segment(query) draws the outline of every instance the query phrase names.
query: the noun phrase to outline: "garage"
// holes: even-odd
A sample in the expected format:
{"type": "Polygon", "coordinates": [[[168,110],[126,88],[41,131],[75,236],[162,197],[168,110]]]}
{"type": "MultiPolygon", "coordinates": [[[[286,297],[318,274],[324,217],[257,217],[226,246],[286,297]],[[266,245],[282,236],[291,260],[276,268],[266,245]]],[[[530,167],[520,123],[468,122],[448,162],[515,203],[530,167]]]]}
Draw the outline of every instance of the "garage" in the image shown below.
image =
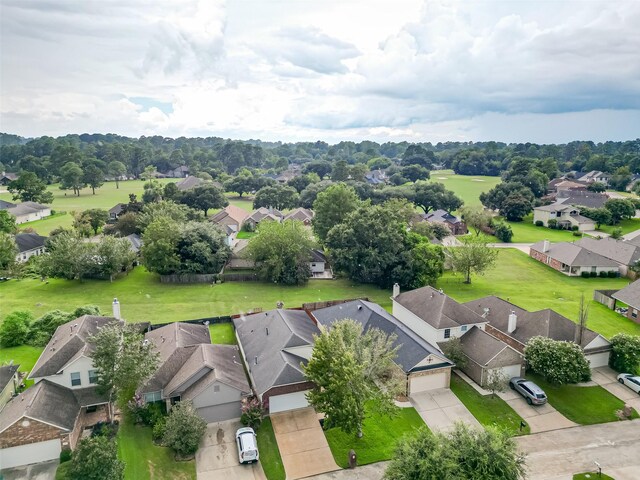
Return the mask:
{"type": "Polygon", "coordinates": [[[428,375],[411,376],[410,379],[409,393],[412,394],[437,389],[449,387],[449,378],[448,371],[438,371],[440,372],[427,374],[428,375]]]}
{"type": "Polygon", "coordinates": [[[597,353],[589,355],[586,355],[586,358],[589,363],[591,368],[596,368],[606,366],[609,364],[609,360],[610,352],[605,352],[601,353],[597,353]]]}
{"type": "Polygon", "coordinates": [[[204,419],[207,423],[211,423],[230,420],[240,418],[241,414],[241,406],[240,402],[236,401],[227,403],[198,408],[196,410],[199,416],[204,419]]]}
{"type": "Polygon", "coordinates": [[[61,451],[61,443],[59,439],[56,439],[47,441],[0,449],[0,463],[3,469],[10,468],[57,459],[58,459],[61,451]]]}
{"type": "Polygon", "coordinates": [[[293,393],[274,396],[269,396],[269,409],[270,413],[274,413],[308,407],[309,405],[305,395],[309,390],[293,393]]]}
{"type": "Polygon", "coordinates": [[[490,374],[495,371],[502,371],[507,378],[510,379],[514,377],[518,377],[521,376],[521,364],[506,366],[500,368],[488,369],[486,370],[485,381],[488,379],[490,374]]]}

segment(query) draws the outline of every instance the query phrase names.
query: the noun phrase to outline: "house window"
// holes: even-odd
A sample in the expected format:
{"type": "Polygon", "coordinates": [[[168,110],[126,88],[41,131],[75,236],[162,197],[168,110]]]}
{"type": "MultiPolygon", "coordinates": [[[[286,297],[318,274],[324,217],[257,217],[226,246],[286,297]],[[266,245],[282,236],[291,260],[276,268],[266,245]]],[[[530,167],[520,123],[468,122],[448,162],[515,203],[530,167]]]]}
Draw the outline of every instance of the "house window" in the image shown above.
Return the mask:
{"type": "Polygon", "coordinates": [[[144,401],[147,403],[151,403],[156,402],[161,400],[161,393],[162,392],[158,391],[157,392],[145,393],[144,396],[144,401]]]}
{"type": "Polygon", "coordinates": [[[219,392],[220,390],[220,386],[218,385],[214,385],[213,390],[215,392],[219,392]]]}
{"type": "Polygon", "coordinates": [[[444,337],[445,339],[449,339],[451,334],[451,330],[449,329],[445,329],[444,332],[444,337]]]}
{"type": "Polygon", "coordinates": [[[631,314],[632,318],[637,318],[638,316],[638,310],[636,309],[632,309],[632,313],[631,314]]]}
{"type": "Polygon", "coordinates": [[[80,372],[74,372],[70,374],[71,380],[71,385],[74,386],[80,386],[81,384],[81,379],[80,372]]]}
{"type": "Polygon", "coordinates": [[[88,374],[89,376],[89,383],[92,384],[97,384],[98,382],[98,371],[96,370],[89,370],[88,374]]]}
{"type": "Polygon", "coordinates": [[[461,332],[466,332],[468,327],[466,326],[468,325],[464,325],[462,326],[461,327],[461,332]]]}

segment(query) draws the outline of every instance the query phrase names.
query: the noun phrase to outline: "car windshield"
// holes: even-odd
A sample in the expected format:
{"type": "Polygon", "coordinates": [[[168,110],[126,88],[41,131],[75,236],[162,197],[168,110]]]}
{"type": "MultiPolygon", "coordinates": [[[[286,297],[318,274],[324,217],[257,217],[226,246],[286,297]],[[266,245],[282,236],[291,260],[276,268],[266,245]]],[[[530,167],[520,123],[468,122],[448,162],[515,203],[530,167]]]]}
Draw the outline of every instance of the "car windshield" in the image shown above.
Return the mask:
{"type": "Polygon", "coordinates": [[[543,399],[547,397],[543,394],[538,394],[540,393],[536,394],[536,398],[541,399],[543,399]]]}

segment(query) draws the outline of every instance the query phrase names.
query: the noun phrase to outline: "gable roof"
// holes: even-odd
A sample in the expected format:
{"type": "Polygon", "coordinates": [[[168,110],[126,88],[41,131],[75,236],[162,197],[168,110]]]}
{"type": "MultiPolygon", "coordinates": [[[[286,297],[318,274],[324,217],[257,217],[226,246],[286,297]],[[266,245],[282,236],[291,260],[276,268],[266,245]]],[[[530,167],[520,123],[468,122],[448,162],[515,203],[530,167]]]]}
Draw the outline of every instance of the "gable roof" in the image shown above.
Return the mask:
{"type": "Polygon", "coordinates": [[[130,243],[131,244],[130,248],[133,252],[138,253],[143,244],[143,242],[142,237],[138,234],[134,233],[125,237],[130,243]]]}
{"type": "Polygon", "coordinates": [[[16,180],[18,179],[18,175],[15,173],[6,172],[2,172],[1,176],[0,174],[0,179],[4,179],[5,178],[11,180],[11,181],[16,180]]]}
{"type": "Polygon", "coordinates": [[[296,220],[304,222],[304,221],[308,221],[312,220],[314,216],[314,211],[300,207],[293,210],[287,214],[284,218],[284,220],[296,220]]]}
{"type": "Polygon", "coordinates": [[[11,365],[0,366],[0,392],[11,382],[15,374],[19,367],[19,364],[13,364],[11,365]]]}
{"type": "Polygon", "coordinates": [[[260,207],[252,212],[247,218],[252,220],[257,223],[268,217],[272,220],[278,221],[283,218],[284,215],[279,210],[272,208],[268,209],[264,207],[260,207]]]}
{"type": "Polygon", "coordinates": [[[535,207],[534,206],[534,210],[552,212],[561,212],[571,210],[579,210],[571,205],[566,205],[562,203],[558,202],[553,203],[548,205],[543,205],[535,207]]]}
{"type": "Polygon", "coordinates": [[[320,309],[313,311],[312,314],[321,325],[330,326],[335,322],[348,318],[359,322],[365,331],[371,328],[377,328],[388,335],[395,335],[394,347],[398,347],[397,356],[395,362],[407,373],[417,368],[422,361],[431,355],[438,358],[431,366],[447,366],[452,364],[437,348],[423,339],[377,304],[361,300],[353,301],[320,309]]]}
{"type": "Polygon", "coordinates": [[[17,204],[0,199],[0,210],[6,210],[10,208],[13,208],[17,206],[17,204]]]}
{"type": "Polygon", "coordinates": [[[201,185],[205,181],[199,177],[193,176],[189,176],[176,183],[177,188],[182,191],[189,190],[201,185]]]}
{"type": "Polygon", "coordinates": [[[521,357],[521,354],[504,342],[491,335],[479,328],[473,325],[460,339],[463,353],[470,359],[476,363],[483,366],[487,366],[489,362],[504,352],[514,353],[521,357]]]}
{"type": "Polygon", "coordinates": [[[109,208],[108,213],[111,214],[120,215],[126,205],[127,204],[121,203],[119,203],[115,205],[110,209],[109,208]]]}
{"type": "Polygon", "coordinates": [[[10,204],[15,206],[7,206],[2,208],[6,210],[12,215],[17,216],[25,215],[38,212],[49,209],[51,207],[34,202],[29,201],[18,204],[10,204]]]}
{"type": "Polygon", "coordinates": [[[402,293],[393,299],[393,300],[436,329],[454,328],[459,326],[486,322],[486,320],[465,306],[457,302],[442,292],[437,290],[430,286],[420,288],[402,293]]]}
{"type": "Polygon", "coordinates": [[[544,253],[544,240],[531,245],[530,249],[544,254],[558,261],[570,266],[580,267],[607,267],[616,268],[620,266],[619,263],[589,250],[575,243],[565,242],[550,244],[548,250],[544,253]]]}
{"type": "MultiPolygon", "coordinates": [[[[484,316],[491,326],[524,344],[531,338],[535,336],[544,336],[555,340],[574,341],[576,330],[576,323],[550,309],[530,312],[496,296],[489,296],[464,303],[467,307],[484,316]],[[514,332],[508,334],[508,316],[513,312],[517,315],[516,328],[514,332]]],[[[599,335],[591,330],[585,328],[581,346],[585,347],[599,335]]]]}
{"type": "Polygon", "coordinates": [[[461,219],[442,209],[438,209],[423,216],[427,221],[434,222],[448,223],[455,224],[463,222],[461,219]]]}
{"type": "Polygon", "coordinates": [[[73,430],[77,418],[80,411],[80,406],[72,390],[46,380],[42,380],[9,401],[0,414],[0,432],[5,430],[16,422],[25,417],[52,425],[67,431],[73,430]]]}
{"type": "Polygon", "coordinates": [[[633,264],[640,259],[640,247],[621,240],[616,240],[609,237],[598,239],[584,237],[574,243],[590,251],[598,254],[604,257],[624,265],[628,266],[633,264]]]}
{"type": "Polygon", "coordinates": [[[626,287],[618,291],[612,295],[613,298],[622,302],[626,304],[635,309],[640,309],[640,280],[637,280],[626,287]]]}
{"type": "Polygon", "coordinates": [[[321,251],[317,249],[311,249],[310,253],[311,255],[311,262],[316,262],[320,263],[324,262],[325,263],[327,262],[327,258],[325,254],[321,251]]]}
{"type": "Polygon", "coordinates": [[[241,226],[245,219],[249,216],[249,212],[241,208],[234,205],[229,205],[222,210],[214,215],[211,219],[212,222],[217,223],[221,222],[224,218],[230,218],[241,226]]]}
{"type": "Polygon", "coordinates": [[[85,315],[59,326],[56,330],[27,378],[38,378],[56,374],[60,371],[73,359],[83,355],[90,356],[93,347],[88,342],[89,337],[96,334],[101,327],[113,322],[119,322],[114,317],[107,317],[85,315]]]}
{"type": "Polygon", "coordinates": [[[36,233],[19,233],[15,235],[15,242],[17,246],[20,253],[39,248],[44,247],[47,237],[41,236],[36,233]]]}
{"type": "Polygon", "coordinates": [[[602,208],[606,202],[610,198],[605,194],[587,191],[573,190],[562,190],[557,193],[556,201],[560,203],[568,205],[575,205],[590,208],[602,208]]]}
{"type": "Polygon", "coordinates": [[[313,344],[313,335],[319,335],[320,331],[305,311],[277,309],[265,312],[240,317],[233,320],[238,338],[245,356],[246,363],[256,391],[261,395],[273,387],[287,384],[305,382],[300,364],[307,360],[284,349],[303,346],[309,346],[313,344]]]}

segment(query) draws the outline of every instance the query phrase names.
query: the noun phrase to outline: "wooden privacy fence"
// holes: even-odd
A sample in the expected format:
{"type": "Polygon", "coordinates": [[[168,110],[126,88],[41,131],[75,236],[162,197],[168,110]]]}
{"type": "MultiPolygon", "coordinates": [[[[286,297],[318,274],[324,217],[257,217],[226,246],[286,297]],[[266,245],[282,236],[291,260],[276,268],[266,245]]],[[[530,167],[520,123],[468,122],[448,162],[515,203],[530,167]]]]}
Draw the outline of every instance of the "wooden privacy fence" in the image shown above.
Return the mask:
{"type": "Polygon", "coordinates": [[[317,302],[305,303],[302,305],[302,309],[312,311],[336,305],[347,303],[352,301],[357,300],[369,301],[368,297],[361,297],[357,298],[340,300],[333,300],[317,302]]]}
{"type": "Polygon", "coordinates": [[[215,283],[219,279],[220,275],[218,274],[174,274],[170,275],[160,275],[160,282],[163,283],[188,284],[193,283],[215,283]]]}
{"type": "Polygon", "coordinates": [[[599,303],[604,305],[613,310],[615,306],[616,300],[610,296],[619,290],[594,290],[593,299],[599,303]]]}

